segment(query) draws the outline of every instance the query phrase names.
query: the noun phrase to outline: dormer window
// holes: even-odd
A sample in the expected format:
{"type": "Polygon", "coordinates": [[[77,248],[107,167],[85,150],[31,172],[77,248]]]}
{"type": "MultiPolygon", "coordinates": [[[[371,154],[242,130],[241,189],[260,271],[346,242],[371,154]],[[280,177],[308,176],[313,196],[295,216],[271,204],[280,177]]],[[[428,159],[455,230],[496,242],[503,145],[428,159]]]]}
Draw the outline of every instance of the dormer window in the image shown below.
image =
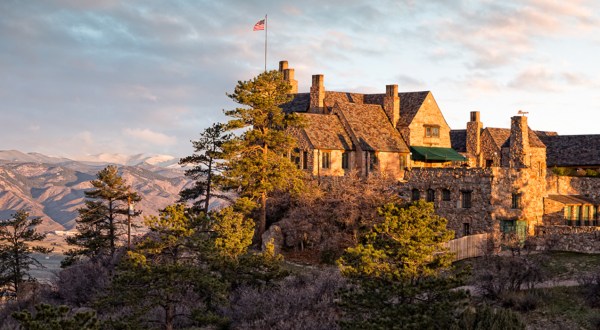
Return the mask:
{"type": "Polygon", "coordinates": [[[435,138],[439,138],[440,134],[440,127],[436,125],[437,126],[431,125],[425,125],[425,137],[435,138]]]}

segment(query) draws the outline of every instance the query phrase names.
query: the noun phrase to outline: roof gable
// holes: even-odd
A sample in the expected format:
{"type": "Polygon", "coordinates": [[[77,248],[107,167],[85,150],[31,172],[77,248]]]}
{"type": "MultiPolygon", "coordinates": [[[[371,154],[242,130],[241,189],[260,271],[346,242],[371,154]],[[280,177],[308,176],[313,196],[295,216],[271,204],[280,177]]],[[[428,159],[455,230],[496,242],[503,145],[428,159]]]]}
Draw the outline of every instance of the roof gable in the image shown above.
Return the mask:
{"type": "Polygon", "coordinates": [[[334,113],[339,113],[342,121],[345,121],[346,126],[351,131],[355,144],[359,145],[362,150],[372,151],[409,152],[408,147],[398,132],[390,123],[381,106],[372,104],[336,103],[333,109],[334,113]]]}
{"type": "Polygon", "coordinates": [[[306,125],[302,129],[309,141],[316,149],[337,150],[352,150],[353,146],[350,137],[344,129],[338,117],[334,115],[300,113],[299,115],[304,121],[306,125]]]}
{"type": "MultiPolygon", "coordinates": [[[[483,130],[488,133],[495,145],[499,148],[505,147],[509,147],[510,143],[510,129],[506,128],[494,128],[488,127],[483,130]]],[[[528,127],[529,146],[533,148],[546,148],[545,144],[539,138],[535,131],[528,127]]]]}

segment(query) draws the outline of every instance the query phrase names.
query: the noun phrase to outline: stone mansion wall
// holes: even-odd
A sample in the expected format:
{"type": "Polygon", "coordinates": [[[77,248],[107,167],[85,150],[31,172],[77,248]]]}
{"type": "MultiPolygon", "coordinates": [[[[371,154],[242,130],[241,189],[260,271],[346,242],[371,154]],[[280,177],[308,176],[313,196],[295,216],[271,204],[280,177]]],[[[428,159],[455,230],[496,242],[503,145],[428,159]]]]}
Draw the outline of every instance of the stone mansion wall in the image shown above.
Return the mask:
{"type": "Polygon", "coordinates": [[[493,167],[491,168],[413,168],[405,173],[405,181],[401,186],[401,195],[410,200],[414,199],[418,191],[418,198],[433,202],[438,214],[448,220],[448,227],[456,232],[456,238],[471,234],[487,233],[500,230],[501,221],[526,221],[528,234],[534,234],[535,226],[541,224],[544,210],[543,200],[546,182],[545,177],[541,175],[537,169],[523,168],[507,168],[493,167]]]}
{"type": "Polygon", "coordinates": [[[418,190],[420,199],[433,202],[438,214],[448,220],[448,228],[454,230],[458,238],[466,235],[490,232],[495,228],[490,212],[492,209],[489,201],[492,193],[491,183],[493,178],[491,169],[475,168],[413,168],[405,173],[405,181],[400,188],[400,194],[409,200],[413,199],[413,192],[418,190]]]}

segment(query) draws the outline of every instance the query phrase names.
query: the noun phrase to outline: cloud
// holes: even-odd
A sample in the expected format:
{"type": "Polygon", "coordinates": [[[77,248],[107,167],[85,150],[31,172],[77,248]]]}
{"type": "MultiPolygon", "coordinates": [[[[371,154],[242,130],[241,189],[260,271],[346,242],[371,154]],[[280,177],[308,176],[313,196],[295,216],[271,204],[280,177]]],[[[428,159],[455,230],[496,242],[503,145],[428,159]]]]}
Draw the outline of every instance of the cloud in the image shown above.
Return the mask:
{"type": "Polygon", "coordinates": [[[488,69],[506,65],[520,59],[525,56],[531,56],[536,49],[536,43],[541,39],[556,38],[561,35],[574,36],[593,27],[599,22],[598,17],[593,15],[591,7],[598,7],[583,1],[558,2],[554,1],[531,0],[522,2],[484,2],[477,6],[460,7],[447,18],[441,19],[430,28],[440,41],[446,41],[451,42],[469,51],[474,58],[470,65],[474,68],[488,69]]]}
{"type": "Polygon", "coordinates": [[[550,92],[560,90],[555,81],[555,75],[547,69],[540,66],[535,67],[531,67],[524,70],[516,76],[513,80],[509,82],[508,86],[512,88],[528,91],[540,90],[550,92]]]}
{"type": "Polygon", "coordinates": [[[153,131],[149,129],[133,129],[127,128],[122,132],[126,135],[148,143],[164,146],[172,145],[176,144],[177,140],[176,137],[169,136],[165,134],[153,131]]]}

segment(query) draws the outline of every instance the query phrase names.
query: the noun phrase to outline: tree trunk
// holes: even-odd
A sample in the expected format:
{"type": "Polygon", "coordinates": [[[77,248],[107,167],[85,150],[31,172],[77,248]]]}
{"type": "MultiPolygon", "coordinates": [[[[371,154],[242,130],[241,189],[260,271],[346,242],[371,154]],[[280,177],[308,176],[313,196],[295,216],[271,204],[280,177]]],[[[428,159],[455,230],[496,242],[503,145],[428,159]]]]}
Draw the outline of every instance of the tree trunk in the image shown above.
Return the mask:
{"type": "Polygon", "coordinates": [[[210,197],[211,196],[212,172],[212,158],[210,162],[209,162],[207,178],[206,193],[204,211],[206,216],[208,214],[210,197]]]}
{"type": "Polygon", "coordinates": [[[167,303],[167,305],[165,311],[165,329],[168,330],[173,330],[174,325],[173,324],[175,311],[174,310],[174,305],[171,303],[167,303]]]}
{"type": "Polygon", "coordinates": [[[266,229],[266,205],[267,199],[266,192],[262,192],[261,199],[261,206],[259,224],[258,233],[258,241],[259,245],[262,245],[262,236],[264,233],[266,229]]]}
{"type": "Polygon", "coordinates": [[[111,257],[113,257],[115,253],[115,233],[114,224],[113,205],[113,201],[109,199],[109,212],[108,216],[109,224],[109,231],[110,249],[110,253],[111,257]]]}

